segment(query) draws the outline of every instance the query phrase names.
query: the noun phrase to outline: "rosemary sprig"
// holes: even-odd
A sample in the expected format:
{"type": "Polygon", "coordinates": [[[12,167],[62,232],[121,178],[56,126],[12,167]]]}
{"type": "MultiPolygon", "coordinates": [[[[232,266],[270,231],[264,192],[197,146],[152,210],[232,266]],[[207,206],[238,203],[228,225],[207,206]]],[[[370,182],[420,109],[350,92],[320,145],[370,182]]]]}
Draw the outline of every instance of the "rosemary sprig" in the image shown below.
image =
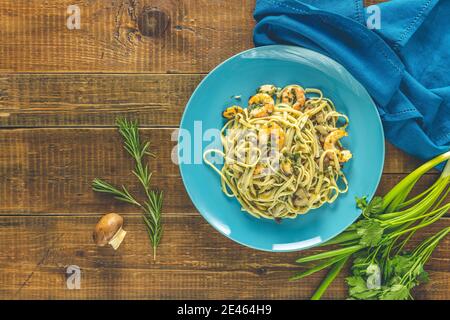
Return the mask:
{"type": "Polygon", "coordinates": [[[143,218],[149,232],[148,233],[151,243],[152,241],[154,258],[155,260],[156,256],[156,249],[159,244],[162,235],[161,220],[161,213],[163,198],[163,193],[160,191],[150,191],[149,195],[149,199],[145,203],[146,210],[144,210],[144,214],[143,218]]]}
{"type": "Polygon", "coordinates": [[[122,190],[120,190],[108,183],[100,179],[97,178],[93,180],[92,185],[93,190],[97,192],[105,193],[113,195],[116,199],[141,207],[142,207],[140,203],[136,200],[134,198],[129,192],[124,185],[123,187],[122,185],[122,190]]]}
{"type": "Polygon", "coordinates": [[[148,151],[151,142],[141,143],[137,123],[132,121],[128,121],[125,119],[118,119],[117,124],[124,141],[124,146],[128,153],[131,155],[135,162],[135,170],[133,170],[133,174],[138,178],[144,190],[147,197],[144,206],[144,221],[147,227],[149,236],[153,247],[154,259],[156,259],[156,249],[159,244],[162,235],[161,220],[161,213],[163,197],[163,193],[151,190],[150,187],[150,182],[152,174],[149,170],[148,165],[143,165],[143,159],[145,155],[154,157],[154,154],[148,151]]]}
{"type": "Polygon", "coordinates": [[[149,199],[150,183],[152,173],[149,170],[148,165],[143,166],[143,159],[146,154],[154,158],[154,154],[148,151],[151,142],[146,142],[145,144],[141,143],[139,134],[137,122],[129,121],[125,119],[117,119],[117,124],[119,128],[119,131],[123,138],[124,143],[124,147],[127,151],[133,158],[135,162],[135,170],[133,170],[133,174],[138,178],[145,191],[149,199]]]}
{"type": "Polygon", "coordinates": [[[147,228],[149,238],[152,244],[154,260],[156,257],[156,249],[160,242],[162,234],[161,220],[161,216],[163,197],[163,193],[160,191],[151,190],[150,184],[152,175],[147,164],[143,165],[144,157],[147,156],[155,157],[149,150],[150,142],[142,143],[140,139],[137,122],[124,119],[117,119],[117,125],[124,142],[124,147],[134,160],[135,164],[135,168],[132,172],[138,179],[145,192],[147,200],[142,204],[135,200],[123,185],[121,190],[99,179],[94,179],[92,186],[94,191],[106,193],[114,195],[116,199],[133,204],[141,208],[144,212],[143,219],[147,228]]]}

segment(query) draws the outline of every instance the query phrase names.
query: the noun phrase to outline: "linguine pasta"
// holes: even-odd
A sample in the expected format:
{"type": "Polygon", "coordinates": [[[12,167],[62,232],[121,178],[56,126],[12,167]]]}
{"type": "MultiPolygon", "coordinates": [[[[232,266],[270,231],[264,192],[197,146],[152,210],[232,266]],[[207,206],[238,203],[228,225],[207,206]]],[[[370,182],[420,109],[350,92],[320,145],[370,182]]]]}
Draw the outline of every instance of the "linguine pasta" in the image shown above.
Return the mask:
{"type": "Polygon", "coordinates": [[[347,116],[336,111],[332,101],[324,97],[319,89],[305,89],[295,84],[280,89],[272,85],[263,85],[249,100],[247,107],[233,106],[226,109],[222,115],[228,120],[221,131],[221,139],[223,150],[213,149],[207,150],[203,156],[205,163],[212,167],[220,176],[222,190],[229,197],[236,197],[245,211],[258,218],[262,217],[270,219],[294,218],[326,203],[333,203],[341,193],[345,193],[348,189],[347,181],[342,171],[342,165],[352,157],[350,151],[344,150],[339,140],[347,135],[346,128],[349,123],[347,116]],[[223,157],[224,163],[222,168],[217,167],[207,156],[216,153],[223,157]]]}

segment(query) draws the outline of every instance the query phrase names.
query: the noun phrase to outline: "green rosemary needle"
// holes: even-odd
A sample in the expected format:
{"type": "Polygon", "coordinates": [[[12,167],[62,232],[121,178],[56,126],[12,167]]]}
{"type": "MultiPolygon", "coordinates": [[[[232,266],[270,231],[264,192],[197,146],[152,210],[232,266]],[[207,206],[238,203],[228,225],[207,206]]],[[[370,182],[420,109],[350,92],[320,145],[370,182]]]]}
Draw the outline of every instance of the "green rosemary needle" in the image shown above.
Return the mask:
{"type": "Polygon", "coordinates": [[[125,202],[141,207],[141,204],[136,200],[134,198],[129,192],[124,185],[123,187],[122,185],[122,190],[120,190],[108,183],[100,179],[97,178],[93,180],[92,185],[93,190],[97,192],[106,193],[113,195],[116,199],[125,202]]]}

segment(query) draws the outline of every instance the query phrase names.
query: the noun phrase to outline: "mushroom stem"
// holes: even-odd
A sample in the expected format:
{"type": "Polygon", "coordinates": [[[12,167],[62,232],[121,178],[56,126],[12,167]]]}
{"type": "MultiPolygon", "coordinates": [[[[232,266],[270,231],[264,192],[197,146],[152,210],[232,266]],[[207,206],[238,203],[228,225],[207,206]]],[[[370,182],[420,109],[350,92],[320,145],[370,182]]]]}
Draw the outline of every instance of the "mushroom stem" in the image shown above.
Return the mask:
{"type": "Polygon", "coordinates": [[[112,246],[114,250],[117,250],[120,245],[124,239],[125,236],[127,232],[121,228],[120,228],[110,241],[108,243],[112,246]]]}

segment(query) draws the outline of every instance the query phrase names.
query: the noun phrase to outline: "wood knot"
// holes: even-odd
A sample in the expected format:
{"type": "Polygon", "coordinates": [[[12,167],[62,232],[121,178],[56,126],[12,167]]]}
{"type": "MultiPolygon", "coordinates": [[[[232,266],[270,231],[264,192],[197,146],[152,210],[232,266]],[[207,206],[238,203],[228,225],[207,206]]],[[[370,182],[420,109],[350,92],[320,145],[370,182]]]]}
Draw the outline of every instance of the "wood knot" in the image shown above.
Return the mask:
{"type": "Polygon", "coordinates": [[[267,269],[266,269],[262,267],[261,268],[257,268],[256,270],[256,274],[259,275],[263,275],[267,274],[267,269]]]}
{"type": "Polygon", "coordinates": [[[170,21],[170,17],[164,12],[157,8],[153,7],[144,7],[141,13],[138,18],[138,28],[141,34],[145,36],[152,37],[160,37],[167,29],[169,25],[170,21]]]}

